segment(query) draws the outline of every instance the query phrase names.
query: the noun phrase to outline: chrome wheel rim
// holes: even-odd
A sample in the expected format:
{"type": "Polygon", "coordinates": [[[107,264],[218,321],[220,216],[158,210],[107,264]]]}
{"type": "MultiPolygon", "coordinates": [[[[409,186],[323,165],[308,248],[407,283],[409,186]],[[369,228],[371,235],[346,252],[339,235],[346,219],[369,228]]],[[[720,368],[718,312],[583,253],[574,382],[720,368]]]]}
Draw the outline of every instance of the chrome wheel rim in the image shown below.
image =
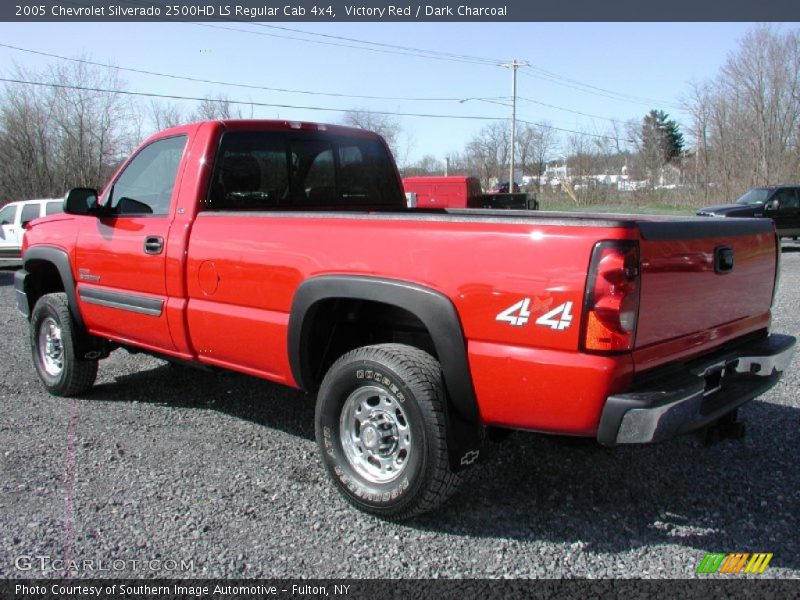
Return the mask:
{"type": "Polygon", "coordinates": [[[41,322],[39,327],[38,340],[38,350],[40,361],[46,373],[51,376],[56,377],[62,372],[64,364],[64,354],[61,328],[54,318],[48,317],[41,322]]]}
{"type": "Polygon", "coordinates": [[[390,482],[401,476],[407,466],[411,452],[411,432],[405,412],[401,404],[393,394],[376,386],[365,386],[356,390],[346,399],[340,417],[340,439],[344,453],[350,465],[359,476],[372,483],[380,484],[390,482]]]}

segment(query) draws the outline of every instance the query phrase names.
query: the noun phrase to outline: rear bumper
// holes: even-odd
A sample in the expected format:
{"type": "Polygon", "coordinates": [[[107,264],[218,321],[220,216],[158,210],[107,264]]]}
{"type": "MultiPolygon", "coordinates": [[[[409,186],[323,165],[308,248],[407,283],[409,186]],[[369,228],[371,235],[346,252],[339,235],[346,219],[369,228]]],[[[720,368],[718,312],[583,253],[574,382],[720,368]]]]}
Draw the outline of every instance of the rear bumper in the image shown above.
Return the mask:
{"type": "Polygon", "coordinates": [[[795,337],[773,334],[701,363],[688,367],[686,371],[649,379],[637,385],[631,392],[609,396],[602,413],[597,435],[598,442],[607,445],[657,442],[698,429],[716,420],[773,387],[789,364],[795,349],[795,337]]]}

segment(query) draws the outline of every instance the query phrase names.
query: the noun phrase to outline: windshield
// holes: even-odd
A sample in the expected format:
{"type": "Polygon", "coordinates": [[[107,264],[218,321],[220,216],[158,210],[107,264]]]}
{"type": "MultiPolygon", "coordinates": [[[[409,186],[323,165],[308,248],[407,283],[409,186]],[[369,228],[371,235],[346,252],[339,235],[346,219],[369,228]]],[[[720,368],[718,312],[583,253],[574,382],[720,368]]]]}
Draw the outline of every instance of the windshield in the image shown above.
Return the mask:
{"type": "Polygon", "coordinates": [[[770,189],[763,189],[757,188],[749,191],[740,197],[736,202],[737,204],[750,205],[763,204],[767,199],[770,193],[770,189]]]}

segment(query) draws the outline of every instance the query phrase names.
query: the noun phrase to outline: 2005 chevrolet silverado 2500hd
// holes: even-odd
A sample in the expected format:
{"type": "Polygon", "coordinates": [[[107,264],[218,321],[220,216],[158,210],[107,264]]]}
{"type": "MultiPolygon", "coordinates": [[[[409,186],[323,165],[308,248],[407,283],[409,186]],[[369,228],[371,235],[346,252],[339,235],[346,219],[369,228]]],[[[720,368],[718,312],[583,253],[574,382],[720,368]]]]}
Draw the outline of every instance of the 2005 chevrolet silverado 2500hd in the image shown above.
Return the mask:
{"type": "Polygon", "coordinates": [[[382,138],[366,131],[317,124],[257,121],[217,121],[177,127],[152,136],[125,162],[102,192],[76,187],[65,198],[65,213],[33,221],[24,236],[24,267],[14,276],[19,309],[29,318],[33,361],[43,384],[56,396],[85,394],[94,383],[99,361],[117,346],[148,352],[170,359],[235,370],[317,394],[316,435],[323,462],[337,487],[356,507],[389,518],[403,518],[435,507],[453,492],[462,471],[477,459],[485,426],[593,437],[605,445],[654,442],[712,424],[776,384],[792,355],[795,338],[768,332],[780,253],[772,221],[542,213],[521,211],[407,210],[399,175],[382,138]]]}

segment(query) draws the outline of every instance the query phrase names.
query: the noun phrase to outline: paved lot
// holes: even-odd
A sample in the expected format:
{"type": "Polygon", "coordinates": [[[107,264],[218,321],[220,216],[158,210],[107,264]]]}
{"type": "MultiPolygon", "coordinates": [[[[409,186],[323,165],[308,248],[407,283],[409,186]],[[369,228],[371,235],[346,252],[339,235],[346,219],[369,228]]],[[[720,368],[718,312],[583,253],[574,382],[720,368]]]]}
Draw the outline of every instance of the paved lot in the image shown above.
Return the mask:
{"type": "MultiPolygon", "coordinates": [[[[12,270],[0,271],[0,577],[58,575],[59,560],[94,561],[77,576],[314,577],[690,577],[706,552],[762,551],[775,553],[768,572],[772,577],[800,577],[800,404],[798,360],[779,386],[741,411],[748,428],[747,438],[704,448],[691,436],[655,446],[609,450],[590,444],[567,444],[554,438],[520,433],[489,449],[490,457],[442,510],[404,524],[390,524],[359,513],[341,500],[324,475],[313,440],[313,400],[296,392],[245,376],[173,368],[153,358],[118,351],[102,363],[97,387],[85,400],[51,398],[36,380],[29,356],[26,323],[13,307],[12,270]]],[[[799,336],[800,243],[787,243],[773,329],[799,336]]]]}

